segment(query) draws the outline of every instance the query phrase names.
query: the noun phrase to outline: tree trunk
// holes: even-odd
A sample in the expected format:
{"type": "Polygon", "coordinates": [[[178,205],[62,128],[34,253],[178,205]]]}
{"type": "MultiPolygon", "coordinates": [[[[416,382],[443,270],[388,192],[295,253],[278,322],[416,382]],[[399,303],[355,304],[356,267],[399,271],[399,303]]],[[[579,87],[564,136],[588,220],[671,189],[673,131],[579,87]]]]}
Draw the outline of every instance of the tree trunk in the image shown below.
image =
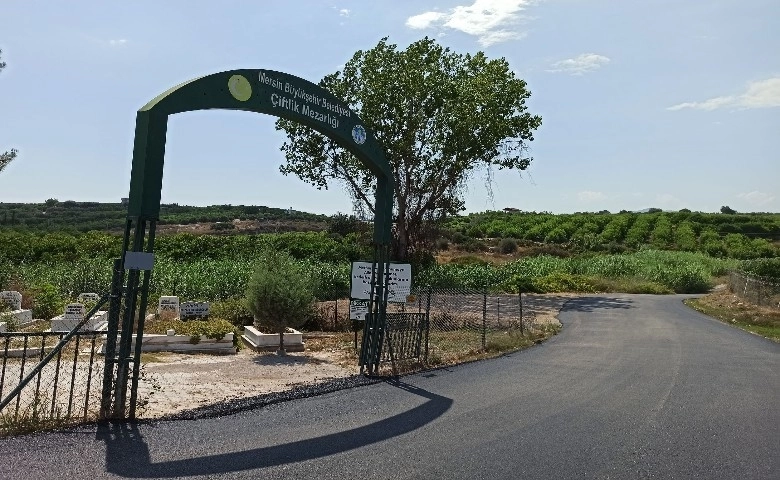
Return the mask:
{"type": "Polygon", "coordinates": [[[281,356],[282,356],[286,355],[286,351],[284,345],[284,329],[282,329],[279,333],[280,342],[279,343],[279,348],[276,353],[281,356]]]}

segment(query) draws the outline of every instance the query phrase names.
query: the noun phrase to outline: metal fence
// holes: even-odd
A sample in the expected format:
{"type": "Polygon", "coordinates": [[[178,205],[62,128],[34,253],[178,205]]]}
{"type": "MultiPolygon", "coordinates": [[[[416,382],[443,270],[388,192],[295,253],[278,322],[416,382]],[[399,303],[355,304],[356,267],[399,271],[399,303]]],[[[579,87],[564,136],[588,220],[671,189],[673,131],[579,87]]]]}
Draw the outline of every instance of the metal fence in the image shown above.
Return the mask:
{"type": "Polygon", "coordinates": [[[524,309],[524,296],[520,294],[504,294],[481,290],[422,288],[412,292],[412,302],[404,304],[393,304],[388,306],[388,312],[397,311],[425,313],[427,328],[424,339],[425,346],[424,351],[424,361],[447,362],[449,357],[459,357],[487,350],[493,347],[500,348],[508,334],[518,333],[523,334],[536,328],[533,312],[524,309]]]}
{"type": "Polygon", "coordinates": [[[780,308],[780,283],[772,279],[746,275],[741,272],[733,271],[729,273],[729,289],[736,295],[745,300],[760,306],[780,308]]]}
{"type": "MultiPolygon", "coordinates": [[[[389,303],[387,309],[388,315],[382,362],[413,359],[438,363],[488,350],[495,346],[499,349],[509,334],[524,334],[539,328],[536,322],[534,308],[528,308],[529,299],[532,306],[545,303],[541,295],[515,294],[498,293],[485,290],[461,289],[447,289],[424,287],[412,290],[408,303],[389,303]],[[421,318],[405,314],[422,314],[421,318]]],[[[349,319],[349,298],[318,302],[316,317],[303,328],[308,330],[347,331],[356,326],[349,319]]]]}
{"type": "Polygon", "coordinates": [[[100,410],[104,368],[104,360],[100,353],[104,335],[96,332],[77,332],[67,339],[68,332],[2,332],[0,336],[0,399],[9,400],[0,410],[0,437],[21,428],[32,430],[96,418],[100,410]],[[59,345],[57,351],[47,362],[43,360],[59,345]],[[25,384],[21,384],[30,374],[35,375],[25,384]],[[18,392],[11,396],[20,387],[18,392]]]}
{"type": "MultiPolygon", "coordinates": [[[[115,276],[111,293],[103,295],[70,331],[40,331],[46,326],[39,321],[15,331],[0,333],[0,436],[62,426],[105,417],[113,399],[114,361],[108,369],[103,349],[109,332],[95,330],[103,328],[105,318],[116,325],[120,308],[120,298],[117,293],[119,277],[115,276]],[[109,306],[107,311],[101,310],[102,306],[109,306]]],[[[115,271],[119,264],[116,260],[115,271]]]]}

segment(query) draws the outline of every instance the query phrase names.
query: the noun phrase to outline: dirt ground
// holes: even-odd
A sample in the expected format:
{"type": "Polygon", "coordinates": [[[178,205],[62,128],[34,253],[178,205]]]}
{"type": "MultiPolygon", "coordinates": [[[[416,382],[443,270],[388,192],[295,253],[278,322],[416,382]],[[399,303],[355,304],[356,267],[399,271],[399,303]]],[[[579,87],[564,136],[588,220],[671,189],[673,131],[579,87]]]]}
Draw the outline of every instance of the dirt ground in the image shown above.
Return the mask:
{"type": "Polygon", "coordinates": [[[358,374],[358,365],[351,367],[344,366],[340,355],[328,351],[289,353],[285,356],[279,356],[273,353],[257,353],[248,349],[243,349],[236,354],[219,356],[201,354],[193,355],[167,353],[154,355],[153,360],[144,363],[139,384],[140,418],[153,418],[217,402],[285,390],[297,385],[311,383],[358,374]]]}
{"type": "MultiPolygon", "coordinates": [[[[154,418],[222,401],[287,390],[297,385],[308,384],[360,374],[355,357],[350,358],[350,349],[328,347],[315,338],[307,341],[307,351],[279,356],[273,353],[257,353],[245,348],[236,354],[223,356],[162,353],[144,355],[139,386],[139,418],[154,418]]],[[[537,325],[556,322],[558,313],[568,299],[577,295],[567,294],[541,295],[525,307],[533,314],[537,325]]]]}

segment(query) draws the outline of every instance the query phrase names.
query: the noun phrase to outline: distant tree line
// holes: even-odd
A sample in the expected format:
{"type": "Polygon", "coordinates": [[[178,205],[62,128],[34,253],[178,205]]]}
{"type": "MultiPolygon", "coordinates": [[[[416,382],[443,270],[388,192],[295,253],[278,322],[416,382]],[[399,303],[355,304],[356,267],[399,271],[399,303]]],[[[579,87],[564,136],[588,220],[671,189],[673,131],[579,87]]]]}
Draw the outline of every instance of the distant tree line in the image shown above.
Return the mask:
{"type": "MultiPolygon", "coordinates": [[[[128,208],[120,203],[109,203],[62,201],[49,198],[46,202],[38,204],[0,203],[0,228],[11,228],[16,230],[85,232],[94,230],[109,231],[122,231],[128,208]]],[[[313,221],[325,222],[327,216],[285,209],[262,206],[228,205],[217,205],[204,207],[184,206],[176,204],[165,204],[161,206],[159,224],[181,224],[231,222],[236,219],[246,220],[313,221]]]]}

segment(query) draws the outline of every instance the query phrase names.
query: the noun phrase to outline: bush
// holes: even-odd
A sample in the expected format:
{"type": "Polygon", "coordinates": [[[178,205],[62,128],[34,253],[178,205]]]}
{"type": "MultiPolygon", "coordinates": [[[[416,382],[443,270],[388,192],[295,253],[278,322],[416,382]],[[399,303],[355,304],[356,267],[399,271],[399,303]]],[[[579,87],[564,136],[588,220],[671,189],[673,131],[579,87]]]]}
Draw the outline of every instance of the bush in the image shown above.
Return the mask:
{"type": "Polygon", "coordinates": [[[687,265],[682,265],[677,268],[671,269],[659,269],[652,280],[669,287],[676,293],[705,293],[712,287],[709,275],[701,269],[692,267],[687,265]]]}
{"type": "Polygon", "coordinates": [[[774,259],[766,259],[745,261],[742,265],[742,269],[746,274],[751,275],[770,278],[776,280],[780,280],[780,258],[776,258],[774,259]]]}
{"type": "Polygon", "coordinates": [[[47,319],[51,319],[60,313],[63,309],[66,303],[60,296],[56,287],[50,284],[44,284],[32,289],[33,300],[32,313],[34,318],[47,319]]]}
{"type": "Polygon", "coordinates": [[[450,243],[448,239],[446,238],[438,238],[435,243],[435,247],[437,251],[441,251],[448,250],[449,248],[450,243]]]}
{"type": "Polygon", "coordinates": [[[327,229],[328,233],[336,234],[345,237],[352,233],[360,234],[369,231],[371,227],[369,223],[362,221],[354,215],[347,215],[342,213],[338,213],[329,217],[327,229]]]}
{"type": "Polygon", "coordinates": [[[210,316],[214,318],[224,320],[229,322],[233,325],[239,327],[253,324],[253,315],[248,309],[243,299],[234,297],[212,303],[210,309],[210,316]]]}
{"type": "Polygon", "coordinates": [[[481,252],[487,250],[486,246],[483,241],[473,239],[469,239],[467,242],[460,244],[460,249],[467,252],[481,252]]]}
{"type": "Polygon", "coordinates": [[[210,227],[211,230],[218,231],[233,230],[235,229],[235,225],[233,223],[229,222],[215,222],[217,223],[213,223],[210,227]]]}
{"type": "Polygon", "coordinates": [[[509,238],[505,238],[500,241],[499,246],[499,251],[504,254],[511,254],[516,252],[518,247],[516,240],[509,238]]]}
{"type": "Polygon", "coordinates": [[[241,346],[239,341],[240,333],[236,327],[228,321],[219,319],[185,321],[160,315],[160,319],[149,321],[144,328],[144,332],[148,334],[164,334],[169,330],[173,330],[179,335],[191,335],[190,343],[195,344],[199,343],[202,337],[218,340],[222,339],[227,333],[233,333],[233,345],[238,348],[241,346]]]}
{"type": "Polygon", "coordinates": [[[306,274],[305,270],[287,254],[274,251],[269,251],[264,254],[247,286],[246,295],[246,307],[253,315],[257,326],[280,334],[280,354],[284,354],[283,335],[286,329],[300,327],[312,316],[315,298],[314,293],[314,280],[306,274]]]}
{"type": "Polygon", "coordinates": [[[596,291],[595,287],[591,284],[588,278],[584,276],[556,272],[534,280],[533,284],[537,291],[546,293],[563,292],[584,292],[591,293],[596,291]]]}
{"type": "Polygon", "coordinates": [[[571,253],[565,249],[557,245],[544,244],[542,245],[535,245],[529,248],[527,255],[530,256],[536,256],[545,255],[552,256],[560,258],[566,258],[571,256],[571,253]]]}

